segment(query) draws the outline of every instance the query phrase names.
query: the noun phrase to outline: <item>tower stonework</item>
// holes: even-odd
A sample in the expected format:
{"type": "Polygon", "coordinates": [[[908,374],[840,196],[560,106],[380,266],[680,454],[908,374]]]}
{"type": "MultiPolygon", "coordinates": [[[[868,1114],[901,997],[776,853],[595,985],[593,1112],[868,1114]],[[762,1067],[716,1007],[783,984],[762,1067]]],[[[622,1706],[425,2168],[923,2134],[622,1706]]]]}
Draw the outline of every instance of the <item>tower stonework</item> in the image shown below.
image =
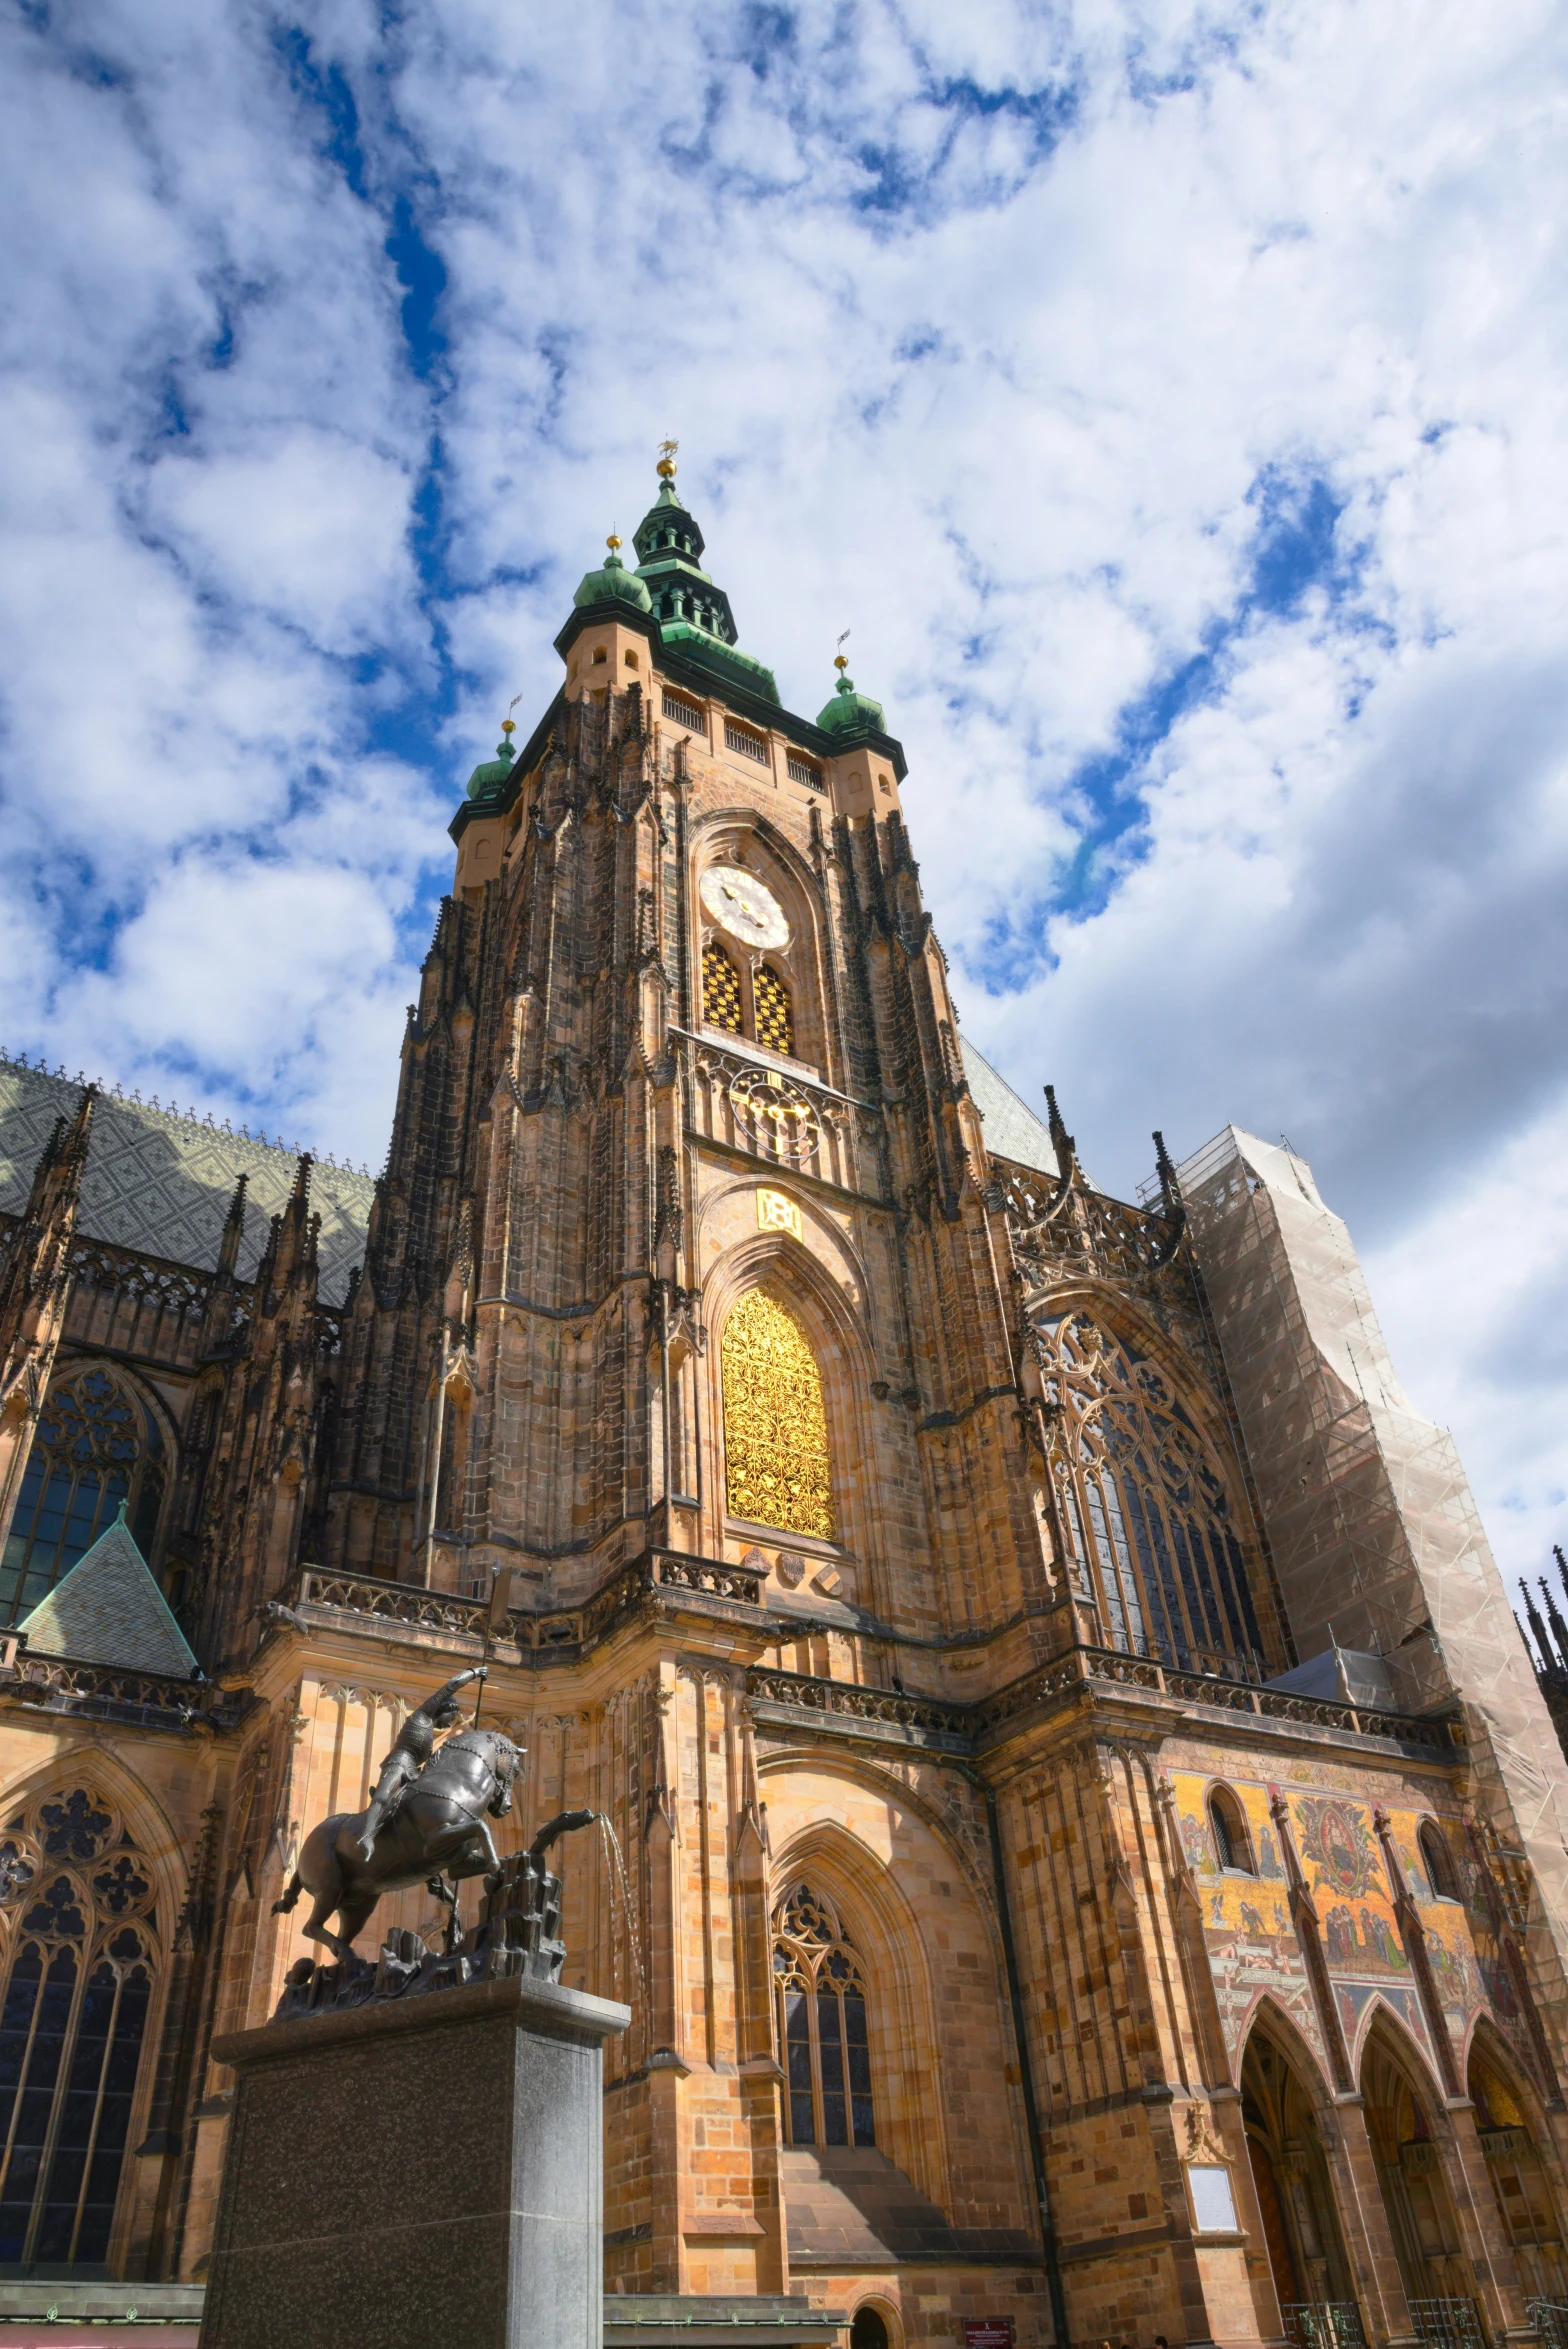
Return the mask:
{"type": "MultiPolygon", "coordinates": [[[[34,1978],[121,1983],[117,2154],[87,2191],[41,2081],[33,2169],[0,2170],[0,2277],[77,2264],[193,2288],[203,2275],[233,2088],[211,2045],[268,2014],[307,1943],[274,1905],[316,1818],[362,1805],[403,1714],[441,1680],[485,1661],[484,1717],[529,1753],[508,1849],[566,1807],[600,1815],[566,1872],[567,1981],[632,2008],[605,2073],[606,2338],[960,2345],[970,2324],[1009,2327],[1017,2345],[1522,2341],[1531,2298],[1568,2298],[1568,2144],[1554,1794],[1529,1807],[1526,1728],[1496,1735],[1498,1687],[1540,1704],[1505,1644],[1452,1459],[1400,1468],[1388,1396],[1357,1416],[1335,1348],[1282,1273],[1268,1294],[1248,1269],[1269,1200],[1229,1179],[1252,1145],[1160,1170],[1143,1206],[1094,1188],[1053,1096],[1038,1120],[962,1037],[903,813],[906,761],[878,706],[842,675],[815,721],[792,715],[737,630],[667,460],[630,569],[614,541],[557,639],[563,680],[530,736],[477,767],[452,827],[457,865],[409,1015],[387,1168],[374,1186],[114,1099],[44,1146],[78,1089],[18,1063],[0,1067],[0,1134],[14,1130],[15,1295],[50,1288],[12,1481],[0,1645],[0,2031],[29,2028],[34,1978]],[[190,1637],[205,1678],[132,1672],[113,1654],[51,1656],[25,1625],[117,1509],[190,1637]],[[1450,1571],[1482,1591],[1467,1609],[1425,1603],[1450,1571]]],[[[375,1922],[432,1934],[434,1902],[404,1893],[375,1922]]]]}

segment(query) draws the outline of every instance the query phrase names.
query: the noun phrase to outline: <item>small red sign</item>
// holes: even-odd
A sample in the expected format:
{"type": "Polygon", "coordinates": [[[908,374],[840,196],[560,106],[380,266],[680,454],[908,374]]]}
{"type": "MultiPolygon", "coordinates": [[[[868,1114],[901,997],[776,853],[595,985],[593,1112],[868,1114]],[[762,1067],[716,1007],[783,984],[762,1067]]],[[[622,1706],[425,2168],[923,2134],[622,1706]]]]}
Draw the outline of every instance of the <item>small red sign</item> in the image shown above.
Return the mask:
{"type": "Polygon", "coordinates": [[[1014,2327],[1011,2319],[965,2319],[963,2325],[964,2349],[1013,2349],[1014,2327]]]}

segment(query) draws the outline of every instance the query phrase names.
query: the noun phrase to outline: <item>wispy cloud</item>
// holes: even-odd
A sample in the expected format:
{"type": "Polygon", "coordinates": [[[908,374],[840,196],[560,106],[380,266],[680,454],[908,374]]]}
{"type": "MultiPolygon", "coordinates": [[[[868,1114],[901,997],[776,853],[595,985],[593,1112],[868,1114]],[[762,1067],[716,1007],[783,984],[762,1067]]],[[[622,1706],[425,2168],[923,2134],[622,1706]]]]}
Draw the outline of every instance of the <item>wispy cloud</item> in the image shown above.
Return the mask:
{"type": "Polygon", "coordinates": [[[1052,1076],[1097,1174],[1130,1190],[1156,1124],[1190,1147],[1228,1118],[1292,1136],[1371,1250],[1412,1391],[1453,1420],[1502,1539],[1526,1553],[1560,1504],[1563,1361],[1529,1336],[1529,1304],[1568,1279],[1552,1184],[1568,1086],[1561,914],[1568,857],[1563,294],[1568,31],[1543,0],[1499,12],[1362,0],[821,4],[521,11],[482,0],[324,0],[304,10],[33,0],[0,27],[8,297],[0,334],[0,779],[7,831],[0,946],[13,1041],[380,1156],[403,1006],[449,864],[444,817],[512,693],[547,698],[561,612],[605,531],[642,510],[653,442],[675,431],[716,572],[794,707],[818,707],[839,627],[911,753],[910,815],[968,1026],[1027,1093],[1052,1076]],[[1462,1337],[1432,1302],[1465,1297],[1462,1337]]]}

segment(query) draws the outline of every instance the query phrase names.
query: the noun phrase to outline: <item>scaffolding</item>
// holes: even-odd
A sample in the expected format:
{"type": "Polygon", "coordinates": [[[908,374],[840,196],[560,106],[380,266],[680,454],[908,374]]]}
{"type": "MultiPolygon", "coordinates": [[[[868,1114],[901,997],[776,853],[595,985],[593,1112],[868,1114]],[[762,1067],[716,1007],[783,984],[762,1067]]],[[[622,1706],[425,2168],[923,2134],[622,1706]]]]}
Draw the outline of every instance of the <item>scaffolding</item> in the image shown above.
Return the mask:
{"type": "Polygon", "coordinates": [[[1477,1810],[1507,1846],[1521,1849],[1533,1867],[1558,1957],[1549,1977],[1568,1959],[1568,1770],[1450,1433],[1414,1411],[1395,1373],[1347,1227],[1321,1200],[1308,1165],[1290,1150],[1229,1127],[1177,1169],[1196,1265],[1209,1301],[1290,1627],[1303,1660],[1334,1647],[1375,1651],[1385,1659],[1401,1708],[1427,1712],[1458,1701],[1464,1720],[1477,1810]]]}

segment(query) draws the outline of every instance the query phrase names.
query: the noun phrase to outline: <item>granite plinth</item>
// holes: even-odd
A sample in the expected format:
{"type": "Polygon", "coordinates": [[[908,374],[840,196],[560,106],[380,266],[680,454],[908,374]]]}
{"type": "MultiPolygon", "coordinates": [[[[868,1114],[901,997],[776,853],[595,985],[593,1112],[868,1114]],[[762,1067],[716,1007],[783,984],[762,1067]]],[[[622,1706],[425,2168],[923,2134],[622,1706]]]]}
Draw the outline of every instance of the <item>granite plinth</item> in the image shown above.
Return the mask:
{"type": "Polygon", "coordinates": [[[518,2349],[546,2340],[565,2349],[602,2349],[602,2044],[631,2020],[628,2008],[555,1985],[511,1976],[399,2002],[367,2005],[274,2024],[213,2042],[215,2057],[236,2070],[237,2084],[202,2325],[200,2349],[297,2349],[306,2340],[362,2336],[383,2349],[426,2349],[439,2340],[461,2341],[466,2349],[518,2349]]]}

